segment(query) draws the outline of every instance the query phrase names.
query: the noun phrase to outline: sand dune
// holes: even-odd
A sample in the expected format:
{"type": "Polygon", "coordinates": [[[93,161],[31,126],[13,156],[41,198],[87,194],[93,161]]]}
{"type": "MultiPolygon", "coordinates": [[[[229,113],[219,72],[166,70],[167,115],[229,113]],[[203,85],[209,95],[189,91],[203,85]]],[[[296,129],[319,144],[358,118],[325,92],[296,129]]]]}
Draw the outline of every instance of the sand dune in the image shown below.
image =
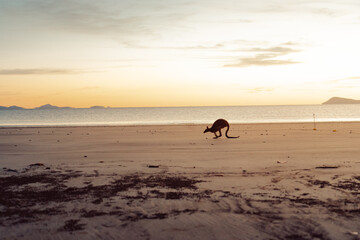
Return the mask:
{"type": "Polygon", "coordinates": [[[360,227],[360,201],[358,197],[360,192],[360,123],[319,123],[315,132],[311,124],[294,124],[254,124],[232,125],[229,134],[240,135],[239,139],[212,139],[213,135],[201,133],[206,126],[195,125],[187,126],[156,126],[37,128],[0,128],[0,239],[358,239],[360,227]]]}

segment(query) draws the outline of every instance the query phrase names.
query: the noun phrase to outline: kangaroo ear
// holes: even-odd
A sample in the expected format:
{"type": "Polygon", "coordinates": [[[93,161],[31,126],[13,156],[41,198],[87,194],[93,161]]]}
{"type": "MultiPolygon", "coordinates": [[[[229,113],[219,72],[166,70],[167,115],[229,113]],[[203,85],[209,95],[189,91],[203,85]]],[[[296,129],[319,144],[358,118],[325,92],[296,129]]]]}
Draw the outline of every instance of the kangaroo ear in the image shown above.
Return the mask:
{"type": "Polygon", "coordinates": [[[207,129],[210,129],[208,127],[207,125],[207,129]]]}

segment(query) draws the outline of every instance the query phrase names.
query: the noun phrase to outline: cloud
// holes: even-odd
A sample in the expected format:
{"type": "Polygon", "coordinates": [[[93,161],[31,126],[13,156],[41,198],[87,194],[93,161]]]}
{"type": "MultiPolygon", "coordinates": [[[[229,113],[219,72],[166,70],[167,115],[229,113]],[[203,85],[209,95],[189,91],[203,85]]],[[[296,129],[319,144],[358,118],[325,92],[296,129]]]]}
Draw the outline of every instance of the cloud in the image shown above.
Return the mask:
{"type": "Polygon", "coordinates": [[[224,47],[224,45],[223,43],[211,44],[204,44],[179,46],[167,45],[169,46],[159,45],[141,45],[137,43],[139,42],[133,41],[124,41],[123,44],[127,47],[131,48],[150,49],[163,49],[182,50],[202,50],[219,49],[224,47]]]}
{"type": "MultiPolygon", "coordinates": [[[[238,67],[259,66],[282,65],[301,63],[290,59],[278,59],[278,57],[302,51],[292,47],[301,45],[300,43],[287,41],[278,46],[268,47],[255,47],[258,46],[268,45],[269,43],[265,41],[255,41],[240,39],[237,40],[219,42],[207,43],[179,46],[174,46],[170,45],[166,46],[142,46],[129,43],[128,47],[160,49],[169,49],[185,51],[205,51],[209,54],[209,50],[221,52],[223,56],[212,57],[211,59],[216,59],[222,62],[227,62],[232,61],[229,63],[224,65],[224,67],[238,67]],[[238,58],[234,58],[232,55],[239,52],[253,54],[253,56],[238,58]]],[[[208,56],[202,58],[208,60],[210,60],[208,56]]]]}
{"type": "Polygon", "coordinates": [[[283,65],[296,64],[300,62],[289,59],[277,59],[278,57],[286,55],[291,53],[300,52],[300,50],[287,47],[277,46],[278,47],[262,48],[250,48],[241,51],[246,52],[252,52],[256,53],[255,56],[239,58],[233,60],[233,63],[225,64],[224,67],[239,67],[260,66],[264,66],[283,65]]]}
{"type": "MultiPolygon", "coordinates": [[[[236,40],[217,42],[206,42],[198,44],[194,43],[190,43],[186,44],[182,43],[181,42],[182,46],[177,45],[177,47],[170,42],[169,45],[164,45],[162,42],[161,45],[142,45],[135,41],[124,41],[123,44],[130,48],[156,49],[161,49],[184,50],[220,50],[226,52],[231,51],[231,52],[235,51],[239,51],[239,46],[255,46],[269,44],[265,41],[259,41],[240,39],[234,39],[236,40]]],[[[294,45],[297,43],[290,43],[294,45]]],[[[248,49],[243,51],[250,51],[248,49]]],[[[289,43],[284,43],[285,45],[289,43]]]]}
{"type": "Polygon", "coordinates": [[[338,79],[328,81],[328,83],[336,83],[348,81],[355,80],[360,80],[360,76],[352,76],[354,77],[349,77],[338,79]]]}
{"type": "Polygon", "coordinates": [[[96,86],[86,86],[88,87],[84,87],[75,89],[75,91],[88,91],[97,90],[101,88],[102,87],[96,86]]]}
{"type": "Polygon", "coordinates": [[[223,20],[222,23],[252,23],[255,21],[248,19],[230,19],[226,20],[223,20]]]}
{"type": "Polygon", "coordinates": [[[339,79],[324,81],[323,80],[322,84],[329,85],[333,88],[336,89],[350,89],[348,90],[354,89],[352,90],[359,88],[360,86],[360,81],[359,83],[360,77],[360,76],[353,76],[351,77],[347,77],[339,79]]]}
{"type": "Polygon", "coordinates": [[[336,11],[328,8],[317,8],[313,10],[312,9],[312,13],[319,15],[322,15],[330,17],[334,17],[339,15],[339,12],[336,11]]]}
{"type": "Polygon", "coordinates": [[[109,37],[121,41],[131,39],[135,37],[141,36],[147,39],[157,37],[164,28],[169,29],[181,27],[181,23],[187,16],[191,15],[191,12],[185,12],[180,10],[187,7],[183,2],[174,2],[170,4],[164,1],[121,1],[105,0],[100,2],[96,1],[78,0],[64,0],[60,1],[48,0],[23,0],[23,3],[6,3],[0,13],[9,14],[15,24],[18,19],[22,20],[17,23],[23,27],[32,27],[53,30],[57,30],[83,34],[89,34],[109,37]]]}
{"type": "Polygon", "coordinates": [[[351,1],[337,1],[319,0],[315,1],[311,0],[304,0],[300,1],[294,1],[292,2],[288,1],[284,1],[282,4],[281,1],[263,1],[269,3],[255,9],[256,11],[261,12],[268,13],[273,14],[271,13],[282,14],[280,13],[289,14],[293,13],[296,14],[306,14],[310,13],[310,14],[326,16],[331,17],[338,17],[346,14],[346,8],[351,9],[356,9],[358,6],[358,2],[350,0],[351,1]]]}
{"type": "Polygon", "coordinates": [[[76,74],[83,73],[85,72],[75,70],[63,69],[2,69],[4,70],[0,70],[0,75],[51,75],[70,74],[76,74]]]}
{"type": "Polygon", "coordinates": [[[274,90],[274,88],[258,87],[254,87],[256,88],[243,89],[246,90],[247,93],[255,93],[266,92],[270,92],[274,90]]]}
{"type": "Polygon", "coordinates": [[[197,45],[190,46],[176,47],[163,47],[166,48],[171,49],[188,50],[207,50],[216,49],[220,49],[225,47],[225,44],[223,43],[218,43],[216,44],[211,44],[205,45],[207,44],[197,45]]]}
{"type": "Polygon", "coordinates": [[[295,64],[300,63],[300,62],[289,60],[282,60],[268,59],[271,58],[271,57],[267,55],[257,55],[257,56],[250,58],[245,58],[241,59],[239,63],[227,64],[223,66],[226,67],[240,67],[259,66],[265,66],[280,65],[284,65],[295,64]]]}
{"type": "Polygon", "coordinates": [[[300,50],[294,49],[291,48],[278,46],[279,47],[262,48],[255,48],[247,49],[244,51],[257,52],[270,52],[275,54],[278,55],[278,56],[287,54],[296,52],[300,52],[300,50]]]}
{"type": "Polygon", "coordinates": [[[340,89],[338,88],[343,89],[352,89],[357,87],[359,86],[350,85],[348,86],[337,86],[337,89],[340,89]]]}
{"type": "Polygon", "coordinates": [[[103,88],[100,87],[98,86],[87,86],[83,87],[67,89],[66,91],[61,91],[49,94],[53,96],[56,95],[58,95],[56,96],[77,92],[77,93],[82,92],[95,92],[103,88]]]}
{"type": "Polygon", "coordinates": [[[5,96],[13,96],[20,95],[20,92],[6,91],[0,91],[0,96],[4,97],[5,96]]]}
{"type": "Polygon", "coordinates": [[[283,45],[292,46],[296,46],[300,45],[300,44],[296,42],[289,41],[282,44],[283,45]]]}
{"type": "MultiPolygon", "coordinates": [[[[237,39],[237,40],[218,42],[216,43],[202,44],[190,46],[178,47],[173,47],[182,50],[194,50],[192,49],[201,50],[212,50],[236,51],[239,47],[244,45],[247,46],[256,46],[260,44],[267,44],[267,42],[261,41],[254,41],[242,39],[237,39]]],[[[273,51],[270,49],[258,49],[254,48],[252,49],[247,49],[244,51],[262,51],[260,50],[267,51],[273,51]]]]}
{"type": "Polygon", "coordinates": [[[206,23],[215,24],[223,23],[224,24],[233,24],[246,23],[244,24],[250,23],[254,23],[255,21],[250,19],[240,18],[235,17],[231,18],[225,18],[222,20],[216,19],[218,20],[207,20],[206,23]]]}

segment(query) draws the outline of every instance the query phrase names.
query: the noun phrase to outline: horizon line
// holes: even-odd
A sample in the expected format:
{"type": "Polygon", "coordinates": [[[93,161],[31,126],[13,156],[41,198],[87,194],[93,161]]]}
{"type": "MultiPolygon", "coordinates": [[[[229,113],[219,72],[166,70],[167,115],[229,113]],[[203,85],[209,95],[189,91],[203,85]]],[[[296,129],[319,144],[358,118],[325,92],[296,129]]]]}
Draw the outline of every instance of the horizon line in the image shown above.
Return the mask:
{"type": "MultiPolygon", "coordinates": [[[[101,109],[122,108],[174,108],[195,107],[253,107],[260,106],[258,107],[265,106],[306,106],[321,105],[325,105],[322,103],[314,103],[312,104],[263,104],[255,105],[257,104],[251,105],[203,105],[185,106],[181,105],[177,106],[138,106],[130,107],[132,106],[124,107],[118,107],[108,106],[94,105],[87,107],[79,107],[63,106],[59,106],[50,104],[53,107],[61,108],[82,109],[92,109],[90,108],[97,109],[101,109]]],[[[8,108],[13,107],[18,107],[23,109],[24,110],[57,110],[55,109],[37,109],[39,108],[48,105],[48,104],[45,104],[38,107],[28,108],[23,107],[15,105],[7,106],[0,106],[0,107],[4,107],[8,108]]]]}

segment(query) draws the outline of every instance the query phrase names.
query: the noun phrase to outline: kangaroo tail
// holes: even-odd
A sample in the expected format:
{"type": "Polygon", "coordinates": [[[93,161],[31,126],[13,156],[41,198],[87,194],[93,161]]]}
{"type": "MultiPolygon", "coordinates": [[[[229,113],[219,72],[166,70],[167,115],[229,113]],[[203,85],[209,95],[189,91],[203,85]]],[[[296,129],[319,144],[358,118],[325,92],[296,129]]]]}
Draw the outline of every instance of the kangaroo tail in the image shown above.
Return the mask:
{"type": "Polygon", "coordinates": [[[227,129],[225,133],[226,137],[229,138],[239,138],[239,136],[236,137],[228,136],[228,132],[230,127],[228,124],[227,129]]]}

